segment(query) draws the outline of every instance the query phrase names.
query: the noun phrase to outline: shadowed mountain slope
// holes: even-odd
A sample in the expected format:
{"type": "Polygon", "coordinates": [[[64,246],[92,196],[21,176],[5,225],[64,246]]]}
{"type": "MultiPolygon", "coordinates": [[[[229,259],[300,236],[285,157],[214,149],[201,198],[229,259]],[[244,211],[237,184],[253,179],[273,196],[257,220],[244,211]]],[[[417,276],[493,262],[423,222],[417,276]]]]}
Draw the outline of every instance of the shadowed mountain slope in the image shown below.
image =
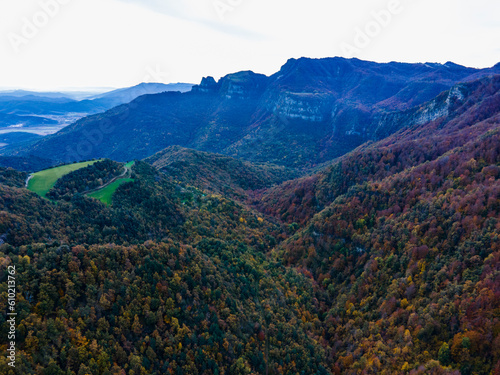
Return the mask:
{"type": "MultiPolygon", "coordinates": [[[[289,60],[279,72],[270,77],[249,72],[240,72],[223,77],[218,83],[210,76],[188,93],[168,93],[142,96],[129,104],[114,108],[106,113],[85,118],[32,146],[19,150],[16,154],[30,154],[47,157],[57,161],[71,161],[99,157],[106,157],[120,161],[147,157],[170,146],[175,145],[232,156],[255,162],[267,162],[297,168],[311,167],[342,155],[369,140],[377,140],[398,130],[394,120],[400,113],[430,100],[459,82],[500,71],[500,67],[483,70],[472,69],[453,64],[409,64],[395,63],[381,64],[352,59],[335,58],[315,60],[302,58],[289,60]]],[[[439,117],[441,113],[432,111],[421,118],[427,120],[439,117]]]]}

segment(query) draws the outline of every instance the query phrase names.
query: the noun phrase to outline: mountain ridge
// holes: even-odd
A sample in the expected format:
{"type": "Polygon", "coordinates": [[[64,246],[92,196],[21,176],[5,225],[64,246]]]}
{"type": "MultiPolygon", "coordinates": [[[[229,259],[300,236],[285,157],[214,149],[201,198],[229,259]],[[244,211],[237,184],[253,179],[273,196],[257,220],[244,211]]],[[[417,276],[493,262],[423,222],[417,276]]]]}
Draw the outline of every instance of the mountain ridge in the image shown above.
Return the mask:
{"type": "Polygon", "coordinates": [[[230,74],[216,82],[212,77],[205,78],[189,92],[181,94],[160,94],[144,96],[127,105],[114,108],[103,114],[80,120],[69,127],[29,148],[17,151],[18,155],[45,155],[57,161],[73,161],[79,158],[108,157],[122,161],[147,157],[169,146],[174,145],[223,154],[255,162],[269,162],[294,168],[309,168],[342,155],[363,143],[377,138],[372,125],[373,120],[388,112],[407,110],[432,99],[458,82],[465,81],[472,76],[490,75],[500,69],[494,67],[486,70],[481,70],[459,66],[392,63],[382,64],[353,59],[334,58],[314,60],[304,58],[289,60],[277,73],[269,77],[248,71],[230,74]],[[112,131],[93,145],[85,134],[98,132],[103,123],[121,131],[112,131]],[[67,148],[81,144],[86,152],[67,152],[67,148]]]}
{"type": "MultiPolygon", "coordinates": [[[[0,167],[0,265],[16,267],[18,325],[16,350],[20,359],[16,369],[19,373],[68,374],[112,373],[117,374],[276,374],[357,375],[361,374],[448,375],[498,374],[500,366],[500,74],[454,84],[445,91],[417,105],[395,111],[399,93],[414,89],[413,84],[385,82],[379,93],[350,102],[360,92],[369,92],[380,76],[371,79],[366,71],[352,71],[342,86],[331,86],[335,70],[323,72],[325,62],[309,65],[292,61],[287,69],[301,71],[262,89],[263,77],[247,72],[223,80],[205,79],[202,89],[188,94],[170,93],[142,96],[134,102],[75,123],[58,135],[82,135],[68,139],[83,148],[82,138],[99,151],[100,144],[111,145],[114,155],[128,156],[121,150],[145,142],[132,153],[148,155],[154,148],[175,142],[224,151],[252,127],[262,145],[277,142],[265,153],[255,147],[267,165],[173,145],[131,165],[131,179],[118,187],[106,204],[80,193],[99,176],[90,168],[60,179],[58,190],[68,193],[58,202],[46,200],[25,188],[26,173],[0,167]],[[318,169],[294,168],[272,165],[281,147],[319,158],[307,134],[318,135],[323,126],[332,128],[334,122],[319,121],[309,115],[323,113],[313,104],[339,95],[346,98],[337,109],[360,119],[374,137],[318,169]],[[294,101],[305,103],[303,113],[291,107],[294,101]],[[316,91],[299,76],[308,74],[316,91]],[[248,84],[250,94],[240,91],[248,84]],[[165,133],[154,133],[159,126],[165,133]],[[387,110],[375,109],[378,103],[387,110]]],[[[7,361],[0,360],[0,372],[8,373],[7,361]]],[[[35,159],[16,158],[22,167],[35,159]]],[[[0,328],[7,331],[10,323],[3,319],[0,328]]],[[[431,64],[422,70],[445,69],[431,64]]],[[[439,84],[419,97],[427,97],[439,84]]],[[[346,127],[337,134],[359,128],[346,127]]]]}
{"type": "Polygon", "coordinates": [[[459,84],[426,104],[398,115],[403,117],[406,125],[391,135],[376,142],[367,143],[339,158],[330,165],[311,175],[292,182],[287,182],[266,192],[264,196],[260,196],[260,209],[269,214],[273,214],[290,223],[295,221],[304,224],[314,215],[334,201],[339,195],[343,195],[353,186],[374,179],[379,179],[415,166],[426,160],[432,160],[443,155],[462,144],[466,139],[486,134],[498,120],[500,115],[500,75],[492,78],[486,77],[478,81],[459,84]],[[415,114],[428,112],[429,108],[435,110],[437,106],[443,106],[438,110],[439,116],[431,117],[422,123],[415,114]],[[457,89],[464,90],[460,100],[450,101],[457,89]],[[295,216],[291,215],[287,205],[297,211],[295,216]],[[357,166],[361,163],[366,164],[362,169],[357,166]],[[387,160],[387,155],[393,155],[387,160]]]}
{"type": "Polygon", "coordinates": [[[254,191],[268,188],[284,181],[294,179],[300,175],[297,171],[278,166],[267,164],[256,164],[232,158],[228,156],[187,149],[179,146],[171,146],[143,160],[173,180],[187,185],[196,187],[205,191],[230,197],[234,199],[246,202],[254,191]]]}

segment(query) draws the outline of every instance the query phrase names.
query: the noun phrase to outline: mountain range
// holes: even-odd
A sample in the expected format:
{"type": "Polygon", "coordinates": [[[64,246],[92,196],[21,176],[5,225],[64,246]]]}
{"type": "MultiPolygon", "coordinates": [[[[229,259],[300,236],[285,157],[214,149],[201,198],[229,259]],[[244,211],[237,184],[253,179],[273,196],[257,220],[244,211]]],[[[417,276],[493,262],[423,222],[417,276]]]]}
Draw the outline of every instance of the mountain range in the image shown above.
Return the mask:
{"type": "Polygon", "coordinates": [[[159,93],[169,91],[174,91],[185,92],[190,90],[193,85],[180,83],[174,84],[148,83],[141,83],[141,84],[128,88],[119,89],[97,95],[92,95],[83,100],[74,100],[71,94],[61,93],[20,91],[20,90],[9,92],[0,92],[0,112],[5,113],[19,115],[58,115],[68,113],[94,113],[101,112],[121,104],[127,103],[142,95],[159,93]]]}
{"type": "Polygon", "coordinates": [[[55,92],[37,92],[18,90],[0,92],[0,132],[5,133],[18,132],[16,139],[11,137],[8,146],[4,151],[8,151],[20,146],[26,146],[32,138],[28,133],[36,134],[42,136],[54,133],[77,120],[88,115],[102,112],[121,104],[130,102],[142,95],[173,91],[185,92],[190,90],[193,85],[181,83],[173,84],[143,83],[136,86],[116,90],[96,95],[89,92],[82,98],[85,93],[71,92],[67,93],[55,92]]]}
{"type": "Polygon", "coordinates": [[[178,145],[203,151],[220,153],[250,161],[267,162],[299,169],[313,167],[342,155],[367,141],[380,139],[394,132],[411,117],[413,122],[423,122],[437,118],[446,112],[444,106],[461,92],[452,92],[450,98],[440,98],[435,108],[419,110],[419,106],[429,101],[458,83],[470,81],[500,72],[500,65],[484,70],[468,68],[451,63],[435,64],[374,63],[353,59],[335,58],[315,59],[290,59],[277,73],[269,77],[248,71],[227,75],[217,82],[211,77],[206,78],[188,93],[168,93],[142,96],[131,103],[116,107],[104,113],[84,118],[30,147],[16,151],[13,155],[28,155],[41,156],[60,162],[106,157],[121,161],[147,157],[169,146],[178,145]],[[110,130],[104,137],[100,129],[104,126],[110,130]]]}
{"type": "MultiPolygon", "coordinates": [[[[500,66],[479,70],[452,64],[381,64],[352,59],[291,59],[271,77],[244,71],[215,80],[209,76],[187,93],[172,92],[145,95],[107,111],[81,119],[56,134],[34,141],[0,158],[0,174],[0,265],[17,267],[18,351],[21,360],[16,374],[276,374],[353,375],[358,374],[451,375],[500,374],[500,66]],[[29,173],[55,164],[94,158],[112,158],[72,172],[57,181],[57,193],[46,199],[25,188],[29,173]],[[119,175],[123,162],[130,161],[125,181],[115,188],[108,201],[101,201],[83,193],[105,185],[97,166],[108,165],[119,175]]],[[[8,373],[7,361],[0,359],[0,373],[8,373]]],[[[10,325],[0,319],[0,330],[6,334],[10,325]]],[[[0,348],[6,348],[5,335],[0,335],[0,348]]],[[[8,274],[0,269],[0,281],[5,281],[8,274]]]]}

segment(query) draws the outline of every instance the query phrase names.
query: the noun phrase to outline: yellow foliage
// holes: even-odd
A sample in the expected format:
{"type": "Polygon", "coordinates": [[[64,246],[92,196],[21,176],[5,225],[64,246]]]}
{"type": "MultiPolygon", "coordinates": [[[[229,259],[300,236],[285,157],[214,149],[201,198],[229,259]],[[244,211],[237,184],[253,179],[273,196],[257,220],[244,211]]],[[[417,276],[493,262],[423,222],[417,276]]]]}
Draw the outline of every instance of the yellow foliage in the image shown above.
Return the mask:
{"type": "Polygon", "coordinates": [[[409,330],[407,328],[404,333],[404,338],[405,342],[410,342],[412,340],[412,336],[409,330]]]}

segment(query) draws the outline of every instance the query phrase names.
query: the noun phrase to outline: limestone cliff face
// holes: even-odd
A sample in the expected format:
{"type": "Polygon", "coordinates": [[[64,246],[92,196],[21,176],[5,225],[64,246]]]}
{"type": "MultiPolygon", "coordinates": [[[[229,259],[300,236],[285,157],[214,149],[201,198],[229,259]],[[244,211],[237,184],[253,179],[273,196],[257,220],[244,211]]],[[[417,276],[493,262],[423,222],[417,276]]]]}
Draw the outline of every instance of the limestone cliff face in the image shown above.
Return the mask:
{"type": "Polygon", "coordinates": [[[37,143],[15,151],[12,155],[28,157],[32,155],[57,161],[80,160],[105,157],[120,161],[146,157],[169,146],[175,145],[224,154],[253,161],[267,162],[300,168],[317,165],[347,153],[367,141],[377,140],[414,124],[422,124],[442,118],[447,119],[453,117],[460,101],[469,102],[471,77],[478,79],[500,73],[500,66],[484,70],[473,69],[451,64],[414,64],[392,63],[381,64],[353,59],[334,58],[328,59],[290,59],[278,72],[269,77],[248,71],[230,74],[218,80],[208,76],[189,93],[174,92],[143,96],[133,103],[115,108],[105,113],[79,120],[55,135],[43,139],[37,143]],[[88,153],[81,155],[73,151],[87,142],[88,134],[101,133],[102,124],[120,130],[107,134],[103,141],[92,146],[88,153]],[[454,87],[459,81],[468,83],[454,87]]]}
{"type": "Polygon", "coordinates": [[[445,93],[446,99],[442,103],[442,95],[428,103],[428,105],[420,107],[416,112],[413,123],[419,125],[434,121],[440,118],[447,117],[450,113],[452,109],[457,103],[461,103],[464,100],[466,87],[462,84],[450,88],[452,89],[445,93]]]}
{"type": "Polygon", "coordinates": [[[270,109],[275,113],[282,117],[290,119],[298,119],[313,122],[320,122],[324,121],[326,117],[325,110],[325,98],[319,95],[300,93],[284,93],[278,97],[276,101],[272,105],[270,109]]]}
{"type": "Polygon", "coordinates": [[[416,125],[421,125],[435,121],[439,119],[448,117],[456,106],[464,102],[467,94],[468,88],[466,84],[458,84],[429,102],[417,107],[406,111],[389,113],[377,116],[371,128],[374,129],[374,134],[376,138],[380,139],[400,129],[416,125]]]}
{"type": "Polygon", "coordinates": [[[243,85],[233,82],[229,81],[226,88],[224,89],[226,98],[231,99],[235,97],[243,98],[248,97],[249,93],[246,87],[243,85]]]}

